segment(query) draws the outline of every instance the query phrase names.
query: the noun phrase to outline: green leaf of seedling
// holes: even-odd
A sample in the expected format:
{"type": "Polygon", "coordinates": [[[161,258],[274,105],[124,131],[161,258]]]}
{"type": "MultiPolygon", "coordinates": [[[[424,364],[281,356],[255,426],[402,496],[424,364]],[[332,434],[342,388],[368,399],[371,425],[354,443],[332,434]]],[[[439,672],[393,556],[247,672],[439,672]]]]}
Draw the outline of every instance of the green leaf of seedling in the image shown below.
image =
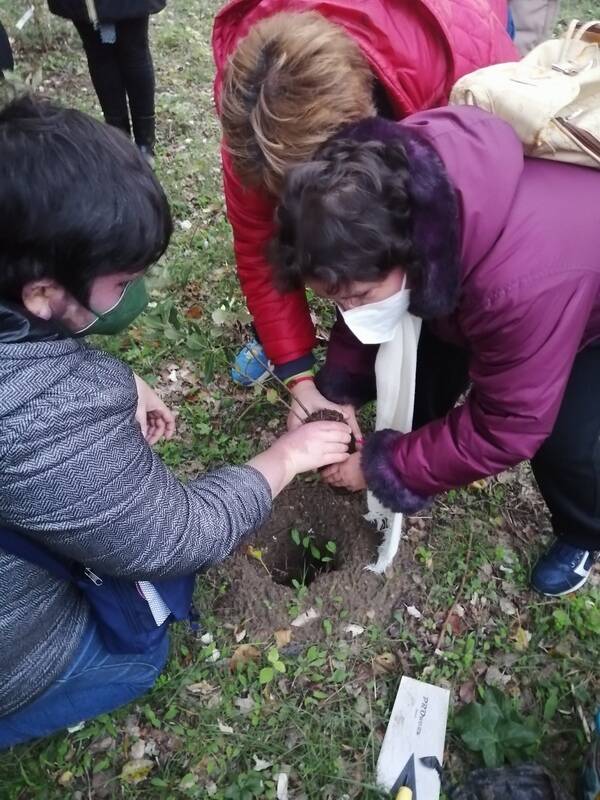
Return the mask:
{"type": "Polygon", "coordinates": [[[309,536],[305,536],[302,541],[302,544],[305,549],[308,549],[310,545],[311,539],[311,537],[309,536]]]}
{"type": "Polygon", "coordinates": [[[154,727],[159,729],[161,728],[161,724],[156,715],[149,705],[145,705],[143,709],[145,716],[148,720],[154,727]]]}
{"type": "Polygon", "coordinates": [[[267,660],[272,664],[280,660],[279,652],[278,652],[277,648],[273,648],[275,647],[269,649],[267,656],[267,660]]]}
{"type": "Polygon", "coordinates": [[[293,542],[298,546],[300,546],[301,540],[300,534],[298,530],[296,529],[292,529],[291,532],[291,537],[293,542]]]}
{"type": "Polygon", "coordinates": [[[276,671],[280,673],[285,673],[286,671],[286,667],[284,662],[281,661],[277,661],[273,663],[273,666],[276,671]]]}
{"type": "Polygon", "coordinates": [[[556,689],[552,689],[548,698],[544,706],[543,715],[545,721],[550,721],[555,715],[558,708],[559,701],[558,698],[558,693],[556,689]]]}
{"type": "Polygon", "coordinates": [[[330,540],[331,541],[327,541],[325,546],[327,550],[331,553],[335,554],[337,550],[337,546],[335,542],[330,540]]]}
{"type": "Polygon", "coordinates": [[[318,560],[321,560],[321,553],[319,549],[313,544],[311,544],[310,549],[310,551],[313,557],[318,560]]]}
{"type": "Polygon", "coordinates": [[[266,667],[261,669],[259,675],[259,684],[263,685],[267,684],[273,680],[275,673],[273,667],[266,667]]]}
{"type": "Polygon", "coordinates": [[[556,629],[560,631],[566,629],[570,624],[570,618],[567,612],[562,609],[556,609],[553,613],[553,618],[556,629]]]}

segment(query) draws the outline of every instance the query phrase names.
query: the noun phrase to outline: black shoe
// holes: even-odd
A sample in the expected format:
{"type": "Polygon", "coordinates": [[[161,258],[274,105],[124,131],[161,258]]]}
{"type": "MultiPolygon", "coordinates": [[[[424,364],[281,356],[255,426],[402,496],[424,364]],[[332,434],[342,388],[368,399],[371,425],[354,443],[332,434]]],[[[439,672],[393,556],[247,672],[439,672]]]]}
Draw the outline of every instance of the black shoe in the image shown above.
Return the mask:
{"type": "Polygon", "coordinates": [[[132,123],[134,139],[144,157],[152,167],[154,164],[155,129],[155,116],[149,116],[147,117],[132,117],[132,123]]]}
{"type": "Polygon", "coordinates": [[[145,160],[153,170],[155,165],[155,160],[154,155],[144,144],[138,147],[140,151],[145,160]]]}

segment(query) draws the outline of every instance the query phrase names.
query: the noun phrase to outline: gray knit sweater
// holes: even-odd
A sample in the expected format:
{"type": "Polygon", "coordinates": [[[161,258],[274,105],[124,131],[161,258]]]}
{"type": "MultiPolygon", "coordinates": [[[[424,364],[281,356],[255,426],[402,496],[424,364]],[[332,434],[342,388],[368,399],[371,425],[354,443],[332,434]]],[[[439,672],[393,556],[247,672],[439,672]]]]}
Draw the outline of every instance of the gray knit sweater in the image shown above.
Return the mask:
{"type": "MultiPolygon", "coordinates": [[[[98,573],[148,580],[191,573],[226,558],[242,538],[261,525],[271,510],[270,488],[261,474],[249,467],[225,467],[184,485],[170,472],[145,442],[135,419],[137,395],[131,370],[109,355],[90,348],[78,340],[3,342],[0,334],[0,524],[28,531],[54,551],[82,562],[98,573]]],[[[76,589],[34,566],[0,550],[0,717],[33,700],[57,678],[72,658],[86,626],[89,610],[76,589]]]]}

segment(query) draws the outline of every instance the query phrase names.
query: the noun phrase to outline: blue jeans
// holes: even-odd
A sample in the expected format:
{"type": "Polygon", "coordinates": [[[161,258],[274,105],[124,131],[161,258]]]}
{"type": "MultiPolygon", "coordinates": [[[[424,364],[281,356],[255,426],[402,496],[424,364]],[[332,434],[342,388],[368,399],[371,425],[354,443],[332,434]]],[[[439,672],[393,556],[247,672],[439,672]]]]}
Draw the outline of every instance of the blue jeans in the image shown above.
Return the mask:
{"type": "Polygon", "coordinates": [[[0,750],[33,739],[43,737],[112,710],[133,700],[151,688],[166,662],[169,647],[167,635],[155,650],[144,654],[114,654],[107,651],[94,623],[90,623],[69,667],[47,690],[29,704],[8,716],[0,717],[0,750]]]}

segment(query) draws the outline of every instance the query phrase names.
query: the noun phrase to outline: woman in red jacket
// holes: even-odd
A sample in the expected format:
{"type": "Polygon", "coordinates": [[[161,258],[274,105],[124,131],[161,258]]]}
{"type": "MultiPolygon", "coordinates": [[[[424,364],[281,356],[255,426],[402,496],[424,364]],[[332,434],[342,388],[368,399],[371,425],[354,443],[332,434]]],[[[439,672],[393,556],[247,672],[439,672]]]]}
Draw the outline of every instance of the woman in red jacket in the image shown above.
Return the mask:
{"type": "Polygon", "coordinates": [[[309,410],[329,405],[312,382],[314,331],[303,289],[284,297],[274,288],[270,268],[263,251],[273,232],[273,211],[283,178],[289,168],[308,159],[343,124],[377,114],[397,120],[422,109],[446,104],[451,86],[460,76],[482,66],[519,58],[506,30],[507,0],[328,0],[233,0],[217,16],[212,39],[217,70],[215,97],[224,132],[223,173],[228,215],[233,231],[238,274],[261,343],[281,378],[289,381],[293,392],[309,410]]]}

